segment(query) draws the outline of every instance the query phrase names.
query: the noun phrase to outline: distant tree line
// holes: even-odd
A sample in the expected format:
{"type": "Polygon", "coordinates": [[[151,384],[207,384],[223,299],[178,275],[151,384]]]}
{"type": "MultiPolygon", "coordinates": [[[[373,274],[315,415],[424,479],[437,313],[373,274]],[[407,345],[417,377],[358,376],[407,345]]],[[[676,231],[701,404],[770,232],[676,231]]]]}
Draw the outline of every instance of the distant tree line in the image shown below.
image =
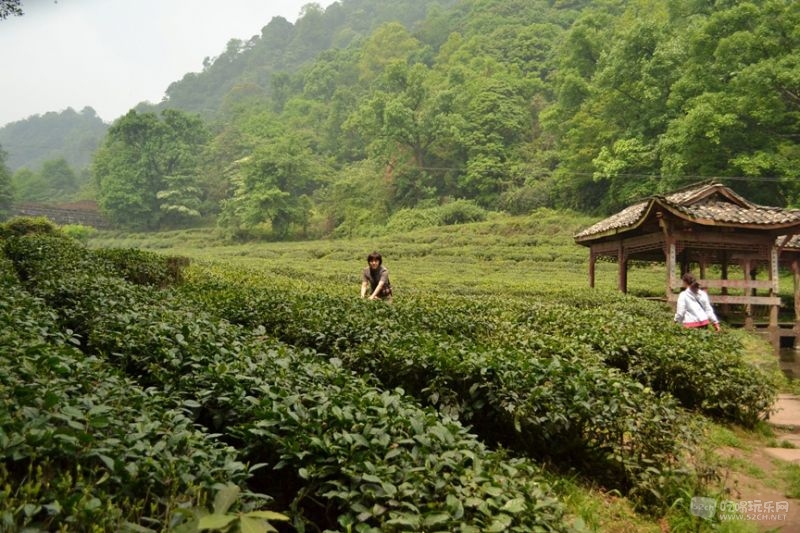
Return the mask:
{"type": "Polygon", "coordinates": [[[104,123],[92,107],[86,106],[78,113],[71,107],[59,112],[49,112],[6,124],[0,131],[0,143],[8,153],[7,164],[13,172],[23,168],[35,171],[47,161],[63,158],[78,173],[90,164],[94,153],[108,130],[108,124],[104,123]]]}
{"type": "Polygon", "coordinates": [[[524,214],[540,207],[570,208],[597,214],[612,212],[639,198],[714,176],[757,203],[800,207],[800,183],[795,176],[800,156],[800,3],[789,0],[742,1],[654,0],[621,1],[463,0],[456,2],[342,0],[323,10],[311,3],[294,26],[277,17],[248,42],[232,41],[219,57],[206,60],[203,72],[189,74],[169,87],[165,100],[156,106],[141,105],[113,123],[94,156],[91,171],[98,203],[121,226],[148,229],[215,223],[239,238],[268,235],[277,238],[363,232],[413,208],[430,208],[459,200],[477,208],[524,214]]]}

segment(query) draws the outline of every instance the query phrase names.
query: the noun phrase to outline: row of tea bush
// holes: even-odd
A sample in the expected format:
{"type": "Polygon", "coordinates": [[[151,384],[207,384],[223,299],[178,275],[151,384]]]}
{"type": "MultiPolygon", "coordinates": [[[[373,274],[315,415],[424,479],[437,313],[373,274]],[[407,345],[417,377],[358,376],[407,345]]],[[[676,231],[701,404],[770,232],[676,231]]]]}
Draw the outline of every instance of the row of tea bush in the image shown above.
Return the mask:
{"type": "Polygon", "coordinates": [[[700,432],[698,413],[749,425],[765,415],[777,391],[770,375],[746,363],[734,339],[669,326],[669,314],[657,304],[614,295],[565,293],[560,300],[533,303],[506,297],[473,297],[410,296],[391,305],[361,301],[335,288],[324,288],[276,273],[246,269],[227,264],[194,265],[182,290],[199,307],[233,322],[257,329],[292,345],[335,356],[360,375],[375,376],[384,388],[401,387],[420,401],[468,424],[486,444],[503,446],[517,453],[549,462],[565,470],[576,469],[588,479],[631,496],[643,507],[664,507],[680,487],[693,482],[689,458],[700,432]]]}
{"type": "Polygon", "coordinates": [[[265,505],[288,515],[295,529],[374,531],[500,531],[569,530],[569,523],[535,463],[486,446],[458,421],[416,401],[400,389],[384,387],[371,376],[355,374],[336,357],[267,337],[264,330],[237,325],[199,308],[185,293],[166,286],[180,278],[174,262],[141,252],[90,251],[74,241],[40,231],[31,235],[13,234],[3,239],[4,288],[3,341],[20,346],[3,359],[4,379],[19,386],[3,388],[0,399],[10,415],[0,419],[1,486],[6,487],[0,506],[0,515],[9,532],[30,527],[51,530],[131,529],[141,531],[198,527],[214,492],[230,482],[241,487],[242,498],[232,510],[244,513],[265,505]],[[36,327],[28,337],[17,338],[25,328],[15,321],[24,308],[36,327]],[[49,395],[39,382],[54,371],[60,383],[49,395]],[[22,394],[33,375],[31,389],[36,393],[22,394]],[[20,422],[19,412],[30,415],[31,421],[20,422]],[[29,356],[38,362],[21,364],[29,356]]]}

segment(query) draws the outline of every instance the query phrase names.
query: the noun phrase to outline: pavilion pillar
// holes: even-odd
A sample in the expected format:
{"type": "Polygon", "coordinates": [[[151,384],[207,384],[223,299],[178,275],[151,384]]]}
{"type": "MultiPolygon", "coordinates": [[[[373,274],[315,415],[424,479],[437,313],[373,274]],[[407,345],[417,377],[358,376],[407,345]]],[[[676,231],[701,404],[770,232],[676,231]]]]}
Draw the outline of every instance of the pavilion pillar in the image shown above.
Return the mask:
{"type": "Polygon", "coordinates": [[[674,240],[668,239],[666,246],[666,295],[668,302],[672,293],[672,288],[676,280],[676,246],[674,240]]]}
{"type": "Polygon", "coordinates": [[[798,344],[797,340],[800,335],[800,264],[796,258],[791,262],[791,267],[793,275],[794,310],[794,325],[793,327],[795,335],[794,349],[798,349],[798,344]]]}
{"type": "Polygon", "coordinates": [[[681,267],[680,271],[681,277],[685,273],[690,271],[689,249],[688,245],[683,247],[683,249],[680,255],[680,261],[681,267]]]}
{"type": "MultiPolygon", "coordinates": [[[[778,256],[779,250],[776,245],[772,245],[770,252],[770,266],[769,270],[770,286],[769,296],[774,297],[779,297],[779,269],[778,256]]],[[[769,335],[776,352],[780,349],[780,334],[778,321],[779,309],[779,305],[770,305],[769,324],[769,335]]]]}
{"type": "Polygon", "coordinates": [[[667,302],[672,302],[674,307],[674,303],[671,299],[672,295],[672,287],[675,281],[676,249],[676,243],[671,231],[671,226],[668,220],[664,218],[662,211],[657,211],[656,216],[658,223],[663,235],[663,251],[665,256],[666,270],[666,279],[665,296],[667,302]]]}
{"type": "Polygon", "coordinates": [[[627,273],[628,261],[626,252],[622,240],[620,240],[618,251],[618,289],[623,293],[627,293],[627,273]]]}
{"type": "MultiPolygon", "coordinates": [[[[744,324],[744,328],[751,331],[755,329],[752,311],[752,305],[749,301],[749,297],[752,296],[750,291],[746,291],[746,296],[748,296],[748,302],[744,306],[745,319],[744,324]]],[[[744,276],[745,283],[748,282],[750,277],[751,263],[750,258],[741,260],[741,266],[744,276]]]]}
{"type": "MultiPolygon", "coordinates": [[[[728,279],[728,252],[723,249],[721,256],[721,279],[727,281],[728,279]]],[[[723,315],[728,315],[730,312],[730,305],[726,303],[721,306],[723,315]]],[[[729,291],[727,286],[723,285],[721,289],[721,295],[728,295],[729,291]]]]}
{"type": "Polygon", "coordinates": [[[597,255],[595,254],[594,250],[590,250],[589,273],[589,282],[590,288],[595,288],[596,270],[597,255]]]}

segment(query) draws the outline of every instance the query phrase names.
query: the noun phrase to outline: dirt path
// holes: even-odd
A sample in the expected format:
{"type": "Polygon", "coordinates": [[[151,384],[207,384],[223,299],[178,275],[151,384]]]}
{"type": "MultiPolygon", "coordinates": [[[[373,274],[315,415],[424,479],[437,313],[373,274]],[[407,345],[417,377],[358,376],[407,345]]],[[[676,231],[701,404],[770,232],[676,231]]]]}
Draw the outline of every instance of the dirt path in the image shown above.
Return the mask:
{"type": "MultiPolygon", "coordinates": [[[[790,470],[796,469],[800,472],[800,397],[789,395],[780,395],[776,407],[779,411],[769,419],[776,437],[770,440],[770,447],[758,446],[751,448],[724,447],[718,450],[719,456],[730,467],[724,469],[725,486],[728,491],[728,500],[717,512],[721,519],[721,513],[731,511],[757,527],[758,531],[777,531],[781,533],[800,533],[800,499],[788,497],[789,483],[787,476],[790,470]]],[[[800,481],[794,481],[795,487],[800,481]]]]}

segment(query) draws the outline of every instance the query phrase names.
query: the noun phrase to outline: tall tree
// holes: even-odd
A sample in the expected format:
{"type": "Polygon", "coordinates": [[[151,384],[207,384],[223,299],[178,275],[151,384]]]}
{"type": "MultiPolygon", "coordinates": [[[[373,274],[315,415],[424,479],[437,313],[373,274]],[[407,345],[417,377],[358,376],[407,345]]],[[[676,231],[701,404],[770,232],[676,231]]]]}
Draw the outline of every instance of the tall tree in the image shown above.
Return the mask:
{"type": "Polygon", "coordinates": [[[106,138],[93,160],[93,174],[96,180],[99,206],[115,224],[125,227],[150,230],[189,223],[201,215],[197,209],[200,203],[201,189],[196,186],[199,158],[209,139],[208,132],[200,117],[173,110],[165,110],[160,115],[131,111],[112,125],[106,138]]]}
{"type": "Polygon", "coordinates": [[[235,188],[232,198],[225,201],[219,224],[242,236],[256,234],[268,229],[274,237],[285,238],[293,225],[303,230],[307,228],[311,206],[310,196],[319,182],[323,171],[307,144],[302,138],[288,134],[274,137],[260,144],[253,153],[237,163],[238,168],[232,180],[235,188]]]}
{"type": "Polygon", "coordinates": [[[13,174],[13,180],[16,198],[21,201],[38,202],[55,202],[68,200],[73,197],[80,187],[79,179],[76,173],[63,157],[51,160],[45,161],[36,173],[24,167],[13,174]]]}
{"type": "Polygon", "coordinates": [[[498,196],[507,186],[513,177],[517,154],[515,148],[525,141],[530,132],[531,117],[526,106],[525,91],[520,87],[519,78],[509,74],[499,67],[496,73],[470,79],[461,94],[463,109],[459,116],[463,119],[459,134],[466,156],[466,167],[458,182],[460,196],[475,199],[483,205],[494,206],[498,196]]]}
{"type": "Polygon", "coordinates": [[[798,52],[800,48],[800,3],[788,0],[768,0],[764,2],[732,2],[710,12],[688,35],[688,59],[674,87],[669,103],[676,117],[669,125],[661,140],[663,173],[725,177],[732,176],[731,186],[759,203],[800,205],[800,188],[795,174],[800,160],[800,66],[798,52]]]}
{"type": "Polygon", "coordinates": [[[346,126],[365,139],[370,139],[368,152],[387,167],[395,197],[393,204],[402,207],[414,206],[420,201],[433,199],[448,192],[445,185],[432,170],[439,168],[437,150],[450,138],[452,94],[449,90],[435,90],[434,79],[429,69],[423,64],[416,64],[409,67],[403,59],[387,65],[377,88],[350,117],[346,126]]]}
{"type": "Polygon", "coordinates": [[[79,186],[77,175],[64,158],[60,158],[44,162],[40,171],[40,178],[46,185],[51,194],[52,199],[60,199],[67,198],[76,192],[79,186]]]}

